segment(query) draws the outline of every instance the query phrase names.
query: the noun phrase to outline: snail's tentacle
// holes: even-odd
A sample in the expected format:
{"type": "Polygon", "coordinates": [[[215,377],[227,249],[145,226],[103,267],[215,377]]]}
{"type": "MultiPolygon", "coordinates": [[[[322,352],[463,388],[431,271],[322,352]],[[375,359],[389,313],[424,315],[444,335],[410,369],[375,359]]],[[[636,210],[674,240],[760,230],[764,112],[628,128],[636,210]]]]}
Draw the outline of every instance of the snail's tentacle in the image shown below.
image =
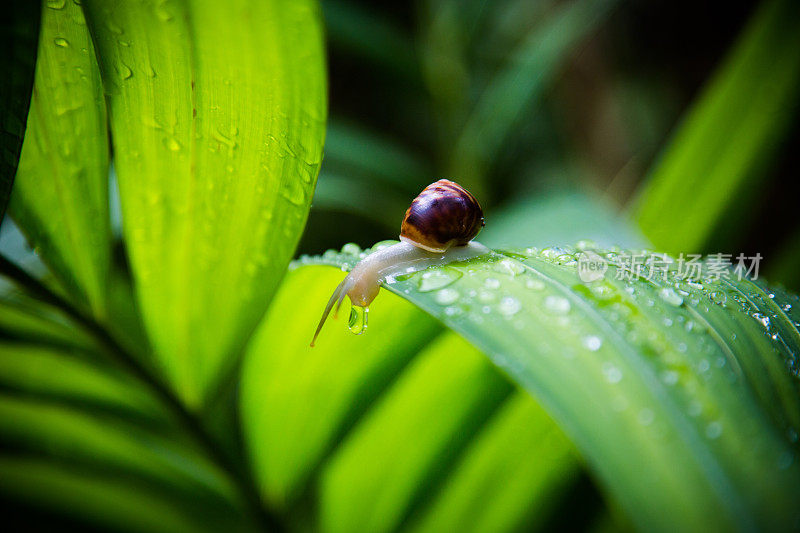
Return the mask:
{"type": "Polygon", "coordinates": [[[339,290],[339,293],[334,312],[334,319],[338,318],[338,314],[343,301],[345,297],[349,292],[352,287],[353,283],[353,276],[350,273],[342,282],[337,290],[339,290]]]}
{"type": "Polygon", "coordinates": [[[310,346],[313,347],[318,336],[331,310],[338,298],[337,312],[338,312],[338,308],[346,293],[344,288],[348,278],[345,278],[336,288],[330,298],[324,310],[321,318],[312,339],[310,346]]]}

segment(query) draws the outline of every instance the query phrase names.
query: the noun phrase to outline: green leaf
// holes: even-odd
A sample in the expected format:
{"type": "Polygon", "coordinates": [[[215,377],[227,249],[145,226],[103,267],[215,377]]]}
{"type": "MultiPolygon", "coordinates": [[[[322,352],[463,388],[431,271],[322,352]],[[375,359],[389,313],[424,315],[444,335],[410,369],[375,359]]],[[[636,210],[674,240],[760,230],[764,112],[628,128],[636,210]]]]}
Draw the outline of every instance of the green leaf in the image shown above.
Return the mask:
{"type": "Polygon", "coordinates": [[[323,2],[327,36],[333,46],[388,70],[412,81],[417,81],[419,74],[413,50],[413,43],[411,37],[364,5],[342,0],[329,0],[323,2]]]}
{"type": "Polygon", "coordinates": [[[247,351],[243,366],[240,405],[247,450],[265,501],[303,520],[317,520],[321,529],[352,529],[389,530],[404,524],[420,530],[439,525],[460,525],[466,520],[495,525],[495,530],[511,530],[532,517],[541,519],[558,500],[556,488],[569,484],[569,475],[577,466],[564,437],[527,395],[509,397],[510,385],[470,346],[452,334],[441,335],[438,322],[396,296],[386,293],[372,304],[369,331],[360,337],[350,334],[340,319],[322,332],[314,349],[308,346],[321,306],[344,274],[331,268],[301,268],[289,273],[247,351]],[[310,515],[305,503],[320,510],[320,516],[310,515]],[[539,454],[553,461],[538,461],[539,454]],[[477,494],[482,504],[473,505],[477,494]]]}
{"type": "Polygon", "coordinates": [[[431,169],[421,157],[396,141],[382,137],[377,133],[344,121],[332,119],[328,122],[325,149],[326,170],[333,169],[342,173],[357,174],[361,177],[391,185],[400,191],[415,194],[428,184],[427,180],[431,173],[431,169]]]}
{"type": "Polygon", "coordinates": [[[318,9],[312,1],[219,2],[193,1],[177,4],[94,0],[86,2],[88,18],[96,43],[108,101],[126,244],[146,327],[161,365],[184,399],[196,406],[227,369],[267,306],[292,255],[306,219],[320,161],[326,109],[322,40],[318,9]]]}
{"type": "Polygon", "coordinates": [[[97,317],[106,313],[106,286],[110,257],[110,231],[108,201],[108,141],[103,91],[91,41],[80,6],[69,1],[44,9],[34,90],[26,134],[9,211],[30,242],[69,292],[87,304],[97,317]]]}
{"type": "Polygon", "coordinates": [[[688,113],[645,184],[635,207],[635,216],[646,237],[659,248],[676,253],[703,250],[716,231],[732,231],[738,217],[729,214],[743,208],[743,199],[757,194],[764,183],[761,172],[783,136],[793,124],[800,85],[800,4],[793,0],[768,0],[762,3],[736,44],[688,113]]]}
{"type": "Polygon", "coordinates": [[[506,401],[468,447],[438,496],[428,509],[412,522],[414,531],[512,531],[526,518],[531,518],[526,526],[528,530],[539,529],[543,525],[541,521],[549,515],[561,492],[569,486],[578,472],[578,462],[567,439],[529,394],[519,391],[506,401]]]}
{"type": "Polygon", "coordinates": [[[170,495],[119,476],[72,467],[38,458],[26,457],[10,457],[0,454],[0,492],[8,502],[27,504],[37,510],[46,510],[44,517],[36,512],[35,519],[28,517],[34,524],[40,519],[48,529],[55,523],[63,528],[65,518],[69,518],[83,528],[87,525],[117,531],[132,531],[182,532],[218,528],[234,531],[245,530],[244,525],[229,516],[227,521],[221,520],[198,505],[177,504],[170,495]]]}
{"type": "Polygon", "coordinates": [[[76,329],[61,315],[51,308],[44,305],[40,302],[22,294],[8,293],[0,295],[0,331],[8,338],[23,339],[40,344],[46,344],[86,349],[95,346],[94,340],[82,331],[76,329]]]}
{"type": "Polygon", "coordinates": [[[566,58],[589,32],[597,27],[610,12],[616,0],[576,0],[556,7],[553,13],[535,27],[511,54],[507,62],[488,83],[471,112],[455,144],[450,163],[450,173],[456,176],[468,186],[473,176],[480,176],[494,160],[522,114],[541,98],[547,88],[556,77],[566,58]]]}
{"type": "Polygon", "coordinates": [[[41,7],[40,2],[15,2],[3,7],[3,17],[0,23],[0,47],[3,51],[0,61],[0,72],[4,73],[0,81],[0,224],[5,214],[20,156],[34,79],[41,7]]]}
{"type": "Polygon", "coordinates": [[[481,241],[489,247],[513,247],[531,245],[540,247],[556,245],[565,242],[576,242],[582,239],[588,239],[602,246],[620,246],[627,247],[644,246],[647,242],[615,210],[612,206],[602,200],[576,190],[564,190],[551,192],[545,196],[521,198],[493,212],[491,225],[481,231],[481,241]]]}
{"type": "Polygon", "coordinates": [[[135,381],[115,368],[106,367],[90,356],[83,350],[35,346],[24,343],[13,343],[5,341],[0,344],[0,387],[27,396],[56,401],[63,405],[72,405],[99,412],[115,413],[162,424],[168,419],[162,407],[142,389],[141,383],[135,381]]]}
{"type": "MultiPolygon", "coordinates": [[[[451,282],[430,290],[431,270],[397,278],[384,286],[436,317],[480,349],[515,382],[532,393],[575,444],[601,484],[640,528],[689,530],[745,528],[784,529],[800,519],[795,496],[800,489],[800,466],[797,459],[797,429],[800,425],[799,383],[796,356],[800,343],[798,297],[770,290],[728,270],[717,280],[706,275],[696,280],[680,279],[672,262],[665,276],[642,267],[643,277],[635,278],[625,269],[624,252],[595,250],[609,265],[605,277],[585,284],[576,273],[582,251],[569,248],[530,249],[491,253],[470,261],[446,265],[446,276],[432,275],[451,282]]],[[[345,251],[302,262],[352,266],[359,257],[345,251]]],[[[295,275],[309,279],[326,274],[324,267],[300,266],[295,275]]],[[[391,473],[391,465],[367,470],[366,476],[391,473]]],[[[360,433],[380,434],[358,427],[353,442],[370,441],[360,433]]],[[[324,515],[343,519],[338,502],[324,515]]],[[[337,339],[330,333],[318,342],[335,344],[337,339]]],[[[304,326],[310,333],[315,323],[310,316],[304,326]]],[[[366,335],[385,335],[377,326],[366,335]]],[[[358,446],[347,442],[342,453],[350,457],[349,446],[358,446]]],[[[381,320],[377,306],[371,319],[381,320]]],[[[383,483],[394,483],[394,477],[385,477],[383,483]]],[[[400,461],[393,455],[386,463],[400,461]]],[[[393,419],[400,420],[399,406],[393,419]]]]}

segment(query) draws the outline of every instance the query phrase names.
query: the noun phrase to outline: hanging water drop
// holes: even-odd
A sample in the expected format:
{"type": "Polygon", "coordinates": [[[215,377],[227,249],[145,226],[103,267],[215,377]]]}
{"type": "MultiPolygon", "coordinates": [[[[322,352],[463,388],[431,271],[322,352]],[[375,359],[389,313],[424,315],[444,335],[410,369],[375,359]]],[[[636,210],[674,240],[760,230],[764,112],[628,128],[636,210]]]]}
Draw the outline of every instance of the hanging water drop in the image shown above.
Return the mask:
{"type": "Polygon", "coordinates": [[[368,316],[369,308],[353,305],[351,308],[348,324],[349,331],[356,335],[360,335],[364,333],[368,326],[368,316]]]}

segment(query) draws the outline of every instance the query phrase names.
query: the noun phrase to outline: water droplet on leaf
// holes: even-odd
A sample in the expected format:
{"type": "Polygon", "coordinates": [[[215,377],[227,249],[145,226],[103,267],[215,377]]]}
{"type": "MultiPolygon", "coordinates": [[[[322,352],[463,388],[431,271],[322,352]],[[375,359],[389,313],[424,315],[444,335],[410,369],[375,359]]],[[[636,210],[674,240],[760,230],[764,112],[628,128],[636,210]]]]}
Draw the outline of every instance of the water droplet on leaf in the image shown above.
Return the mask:
{"type": "Polygon", "coordinates": [[[462,276],[462,273],[455,269],[447,267],[424,272],[419,278],[418,285],[419,292],[430,292],[444,288],[454,282],[462,276]]]}
{"type": "Polygon", "coordinates": [[[434,299],[437,304],[445,306],[455,303],[458,299],[460,295],[455,289],[448,288],[444,288],[435,293],[434,299]]]}
{"type": "Polygon", "coordinates": [[[546,309],[554,314],[565,314],[569,312],[571,307],[570,302],[565,298],[561,296],[553,295],[549,295],[545,300],[544,304],[546,309]]]}

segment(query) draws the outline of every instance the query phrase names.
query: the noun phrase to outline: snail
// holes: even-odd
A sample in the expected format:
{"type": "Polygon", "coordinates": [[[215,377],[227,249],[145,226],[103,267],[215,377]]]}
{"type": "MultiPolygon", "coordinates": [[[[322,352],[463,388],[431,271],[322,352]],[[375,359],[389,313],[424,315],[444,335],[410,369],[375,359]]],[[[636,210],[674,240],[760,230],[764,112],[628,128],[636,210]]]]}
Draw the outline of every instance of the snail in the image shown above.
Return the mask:
{"type": "Polygon", "coordinates": [[[324,310],[311,342],[313,346],[330,312],[335,307],[335,317],[346,295],[350,298],[352,305],[367,309],[379,292],[380,287],[387,278],[478,256],[490,252],[485,246],[472,241],[485,224],[481,206],[472,194],[456,183],[445,179],[441,179],[425,188],[412,202],[405,214],[401,227],[400,242],[372,253],[359,262],[335,289],[324,310]]]}

